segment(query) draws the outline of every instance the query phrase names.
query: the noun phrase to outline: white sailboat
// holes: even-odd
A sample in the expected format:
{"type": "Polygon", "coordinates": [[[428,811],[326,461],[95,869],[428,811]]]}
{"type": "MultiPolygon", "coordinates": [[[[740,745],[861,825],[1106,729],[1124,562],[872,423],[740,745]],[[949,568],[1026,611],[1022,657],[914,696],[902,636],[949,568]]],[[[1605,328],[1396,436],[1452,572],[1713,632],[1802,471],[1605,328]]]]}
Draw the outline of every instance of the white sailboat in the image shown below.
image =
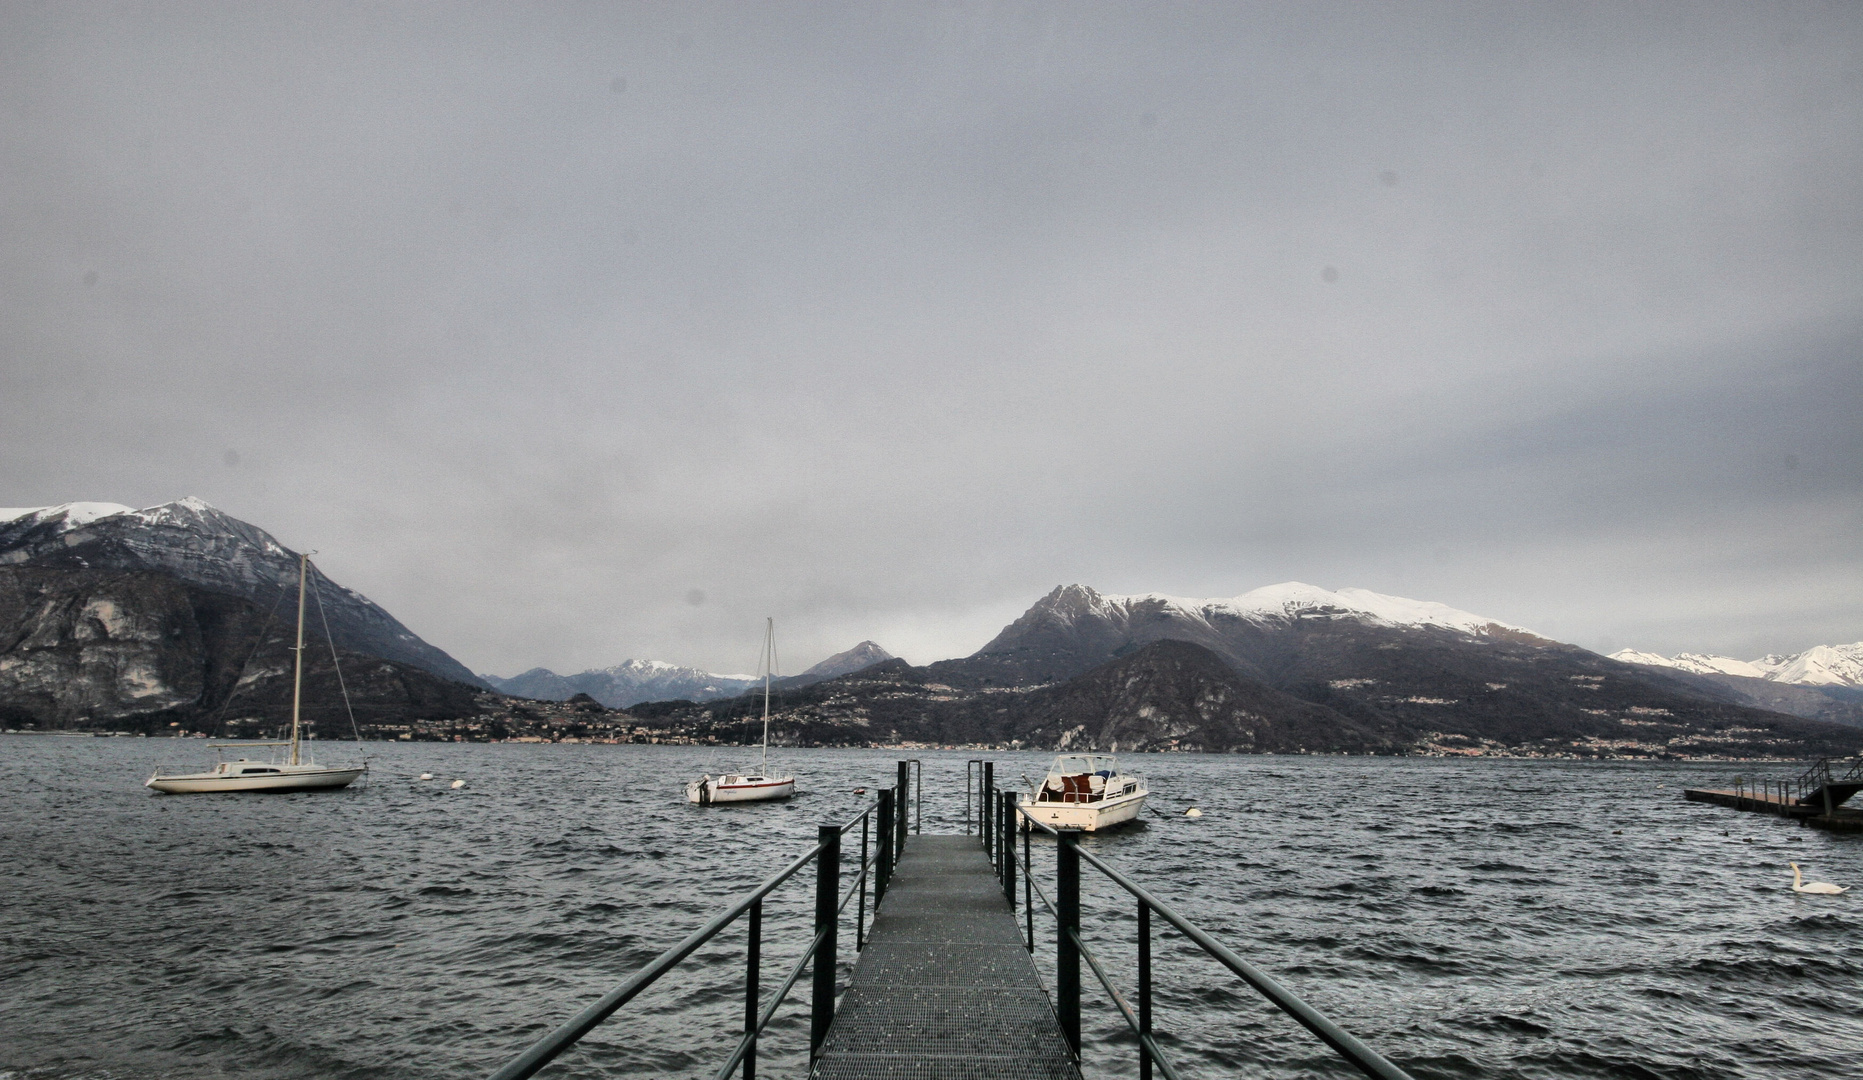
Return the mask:
{"type": "Polygon", "coordinates": [[[291,735],[289,741],[210,744],[210,748],[220,752],[264,747],[273,749],[267,761],[256,761],[243,757],[219,761],[210,771],[185,773],[168,771],[159,766],[144,786],[163,793],[240,792],[249,791],[282,792],[343,788],[367,772],[367,764],[331,766],[316,764],[302,745],[300,716],[303,667],[305,601],[308,555],[300,555],[300,570],[291,735]]]}
{"type": "Polygon", "coordinates": [[[726,773],[715,777],[709,774],[687,784],[686,789],[689,802],[704,805],[728,803],[769,801],[789,798],[794,794],[795,780],[793,776],[774,777],[769,774],[768,763],[769,710],[773,670],[776,665],[773,619],[768,619],[766,627],[766,638],[761,663],[765,684],[763,711],[762,768],[756,773],[726,773]]]}

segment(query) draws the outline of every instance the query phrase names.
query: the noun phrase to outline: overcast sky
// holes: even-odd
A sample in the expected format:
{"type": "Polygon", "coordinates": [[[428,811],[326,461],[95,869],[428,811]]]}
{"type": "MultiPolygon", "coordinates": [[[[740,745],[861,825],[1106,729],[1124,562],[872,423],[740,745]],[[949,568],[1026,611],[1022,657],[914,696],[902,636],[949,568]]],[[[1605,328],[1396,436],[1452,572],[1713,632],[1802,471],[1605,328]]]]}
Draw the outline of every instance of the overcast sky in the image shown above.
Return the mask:
{"type": "Polygon", "coordinates": [[[1442,601],[1590,647],[1759,654],[1863,638],[1863,8],[1855,4],[1085,4],[5,4],[0,17],[0,506],[102,500],[145,506],[193,494],[275,533],[477,671],[577,670],[640,657],[748,671],[770,614],[791,672],[867,637],[918,663],[971,652],[1055,584],[1218,597],[1289,579],[1442,601]]]}

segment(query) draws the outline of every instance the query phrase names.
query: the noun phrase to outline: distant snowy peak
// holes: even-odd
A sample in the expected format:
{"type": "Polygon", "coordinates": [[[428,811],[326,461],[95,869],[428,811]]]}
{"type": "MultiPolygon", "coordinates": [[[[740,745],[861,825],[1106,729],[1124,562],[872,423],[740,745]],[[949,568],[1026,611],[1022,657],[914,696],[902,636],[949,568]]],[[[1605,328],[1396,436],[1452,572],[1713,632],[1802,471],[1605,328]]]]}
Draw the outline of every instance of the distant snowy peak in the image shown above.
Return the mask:
{"type": "Polygon", "coordinates": [[[480,677],[503,693],[540,700],[566,700],[577,693],[585,693],[611,708],[624,708],[647,701],[674,700],[706,701],[738,695],[758,680],[749,675],[723,675],[657,660],[629,660],[604,669],[592,669],[564,677],[544,668],[535,668],[508,679],[484,674],[480,677]]]}
{"type": "Polygon", "coordinates": [[[1769,667],[1771,672],[1767,677],[1775,681],[1805,685],[1829,685],[1853,687],[1863,687],[1863,641],[1846,645],[1816,646],[1797,655],[1783,657],[1767,656],[1755,665],[1769,667]]]}
{"type": "Polygon", "coordinates": [[[756,680],[756,676],[745,674],[725,674],[708,672],[692,667],[683,666],[660,660],[636,660],[630,659],[608,668],[583,674],[601,674],[645,680],[658,679],[685,679],[707,681],[748,682],[756,680]]]}
{"type": "Polygon", "coordinates": [[[1786,655],[1773,654],[1754,661],[1745,661],[1717,655],[1685,653],[1672,657],[1629,649],[1610,654],[1610,658],[1630,663],[1675,668],[1695,674],[1725,674],[1797,685],[1863,687],[1863,642],[1844,645],[1816,646],[1801,653],[1786,655]]]}
{"type": "Polygon", "coordinates": [[[1129,615],[1134,609],[1162,607],[1182,617],[1208,624],[1213,616],[1229,615],[1257,622],[1289,621],[1304,618],[1347,618],[1373,625],[1400,627],[1438,627],[1476,636],[1498,633],[1539,635],[1521,627],[1433,602],[1386,595],[1359,588],[1329,590],[1299,582],[1286,582],[1259,588],[1233,598],[1196,599],[1157,594],[1105,595],[1082,585],[1065,586],[1050,594],[1048,601],[1061,610],[1104,617],[1129,615]]]}

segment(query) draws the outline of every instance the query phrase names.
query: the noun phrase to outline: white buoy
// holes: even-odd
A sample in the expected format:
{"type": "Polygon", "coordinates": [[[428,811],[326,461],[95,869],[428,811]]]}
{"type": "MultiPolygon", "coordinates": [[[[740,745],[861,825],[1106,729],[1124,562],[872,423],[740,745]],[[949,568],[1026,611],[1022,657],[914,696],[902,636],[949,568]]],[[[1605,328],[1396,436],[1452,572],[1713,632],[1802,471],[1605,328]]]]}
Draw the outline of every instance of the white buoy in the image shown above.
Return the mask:
{"type": "Polygon", "coordinates": [[[1199,817],[1203,815],[1200,809],[1192,806],[1184,811],[1184,816],[1189,817],[1199,817]]]}
{"type": "Polygon", "coordinates": [[[454,789],[464,788],[466,782],[462,779],[455,779],[450,786],[454,789]]]}
{"type": "Polygon", "coordinates": [[[419,775],[419,780],[425,781],[433,779],[432,773],[423,773],[419,775]]]}

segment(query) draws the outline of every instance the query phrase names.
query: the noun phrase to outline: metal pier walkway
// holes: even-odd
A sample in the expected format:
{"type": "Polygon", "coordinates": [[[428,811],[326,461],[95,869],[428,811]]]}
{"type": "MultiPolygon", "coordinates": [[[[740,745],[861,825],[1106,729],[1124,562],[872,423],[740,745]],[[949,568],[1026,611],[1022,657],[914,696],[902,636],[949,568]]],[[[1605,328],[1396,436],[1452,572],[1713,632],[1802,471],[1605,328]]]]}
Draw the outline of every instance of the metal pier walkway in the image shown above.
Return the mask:
{"type": "Polygon", "coordinates": [[[883,904],[823,1043],[813,1075],[821,1080],[1022,1080],[1077,1080],[1080,1076],[993,868],[974,835],[918,835],[911,838],[890,879],[883,904]]]}
{"type": "Polygon", "coordinates": [[[898,781],[847,822],[818,826],[816,844],[752,890],[740,896],[623,982],[506,1061],[490,1080],[527,1080],[729,927],[741,926],[745,933],[743,1034],[712,1075],[714,1080],[757,1080],[758,1049],[780,1007],[809,971],[811,1078],[832,1080],[1081,1080],[1075,1055],[1080,1045],[1081,965],[1085,963],[1129,1028],[1139,1052],[1139,1080],[1179,1080],[1153,1030],[1153,915],[1307,1029],[1354,1067],[1375,1080],[1411,1080],[1409,1075],[1336,1025],[1078,841],[1017,811],[1017,793],[995,789],[991,761],[967,762],[965,817],[978,831],[961,835],[908,835],[909,761],[898,762],[898,781]],[[1135,1010],[1081,936],[1081,868],[1097,870],[1136,905],[1137,994],[1135,1010]],[[763,910],[766,899],[814,868],[814,934],[782,976],[772,981],[763,974],[763,910]],[[1037,896],[1054,930],[1053,1003],[1044,990],[1032,958],[1037,896]],[[1054,841],[1053,899],[1032,880],[1031,829],[1049,833],[1054,841]],[[851,914],[852,943],[862,950],[845,994],[835,993],[842,925],[851,914]],[[1011,904],[1020,878],[1024,923],[1019,927],[1011,904]],[[853,855],[851,884],[842,883],[843,848],[853,855]],[[870,891],[878,906],[870,934],[865,932],[870,891]]]}

